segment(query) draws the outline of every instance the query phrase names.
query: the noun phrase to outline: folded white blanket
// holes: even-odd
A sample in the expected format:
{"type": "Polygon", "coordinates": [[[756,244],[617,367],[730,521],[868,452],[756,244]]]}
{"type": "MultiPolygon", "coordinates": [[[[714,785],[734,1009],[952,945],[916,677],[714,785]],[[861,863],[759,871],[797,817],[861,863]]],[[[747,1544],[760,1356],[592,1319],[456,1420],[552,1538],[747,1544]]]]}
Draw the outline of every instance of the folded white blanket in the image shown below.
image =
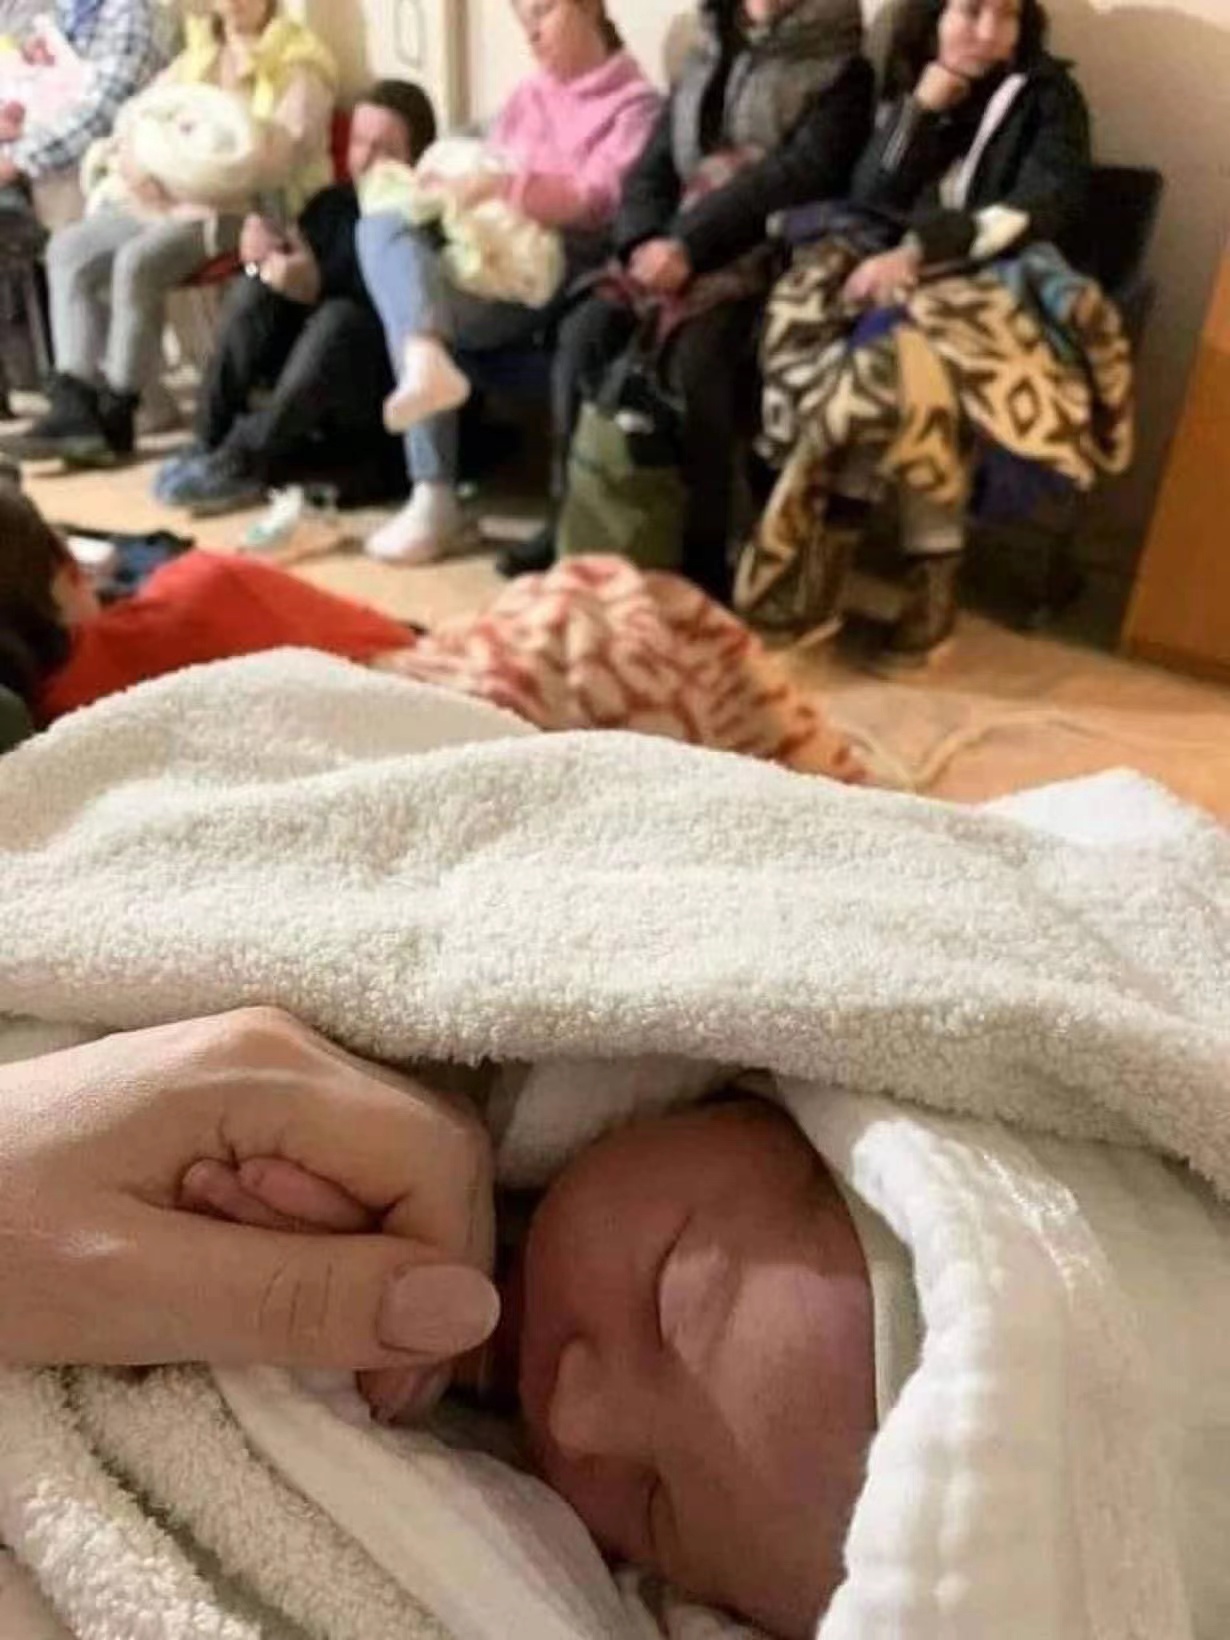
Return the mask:
{"type": "MultiPolygon", "coordinates": [[[[729,757],[621,735],[532,737],[500,713],[317,657],[281,654],[190,672],[100,704],[0,762],[0,1011],[29,1018],[17,1052],[56,1040],[39,1027],[113,1029],[259,1000],[280,1003],[355,1049],[395,1060],[423,1057],[532,1061],[502,1147],[521,1177],[544,1173],[621,1110],[689,1092],[717,1065],[741,1065],[1070,1138],[1112,1139],[1190,1161],[1230,1196],[1230,844],[1219,828],[1131,777],[1108,777],[986,815],[836,786],[729,757]],[[1097,817],[1134,809],[1146,818],[1107,836],[1097,817]]],[[[1181,1635],[1186,1613],[1176,1545],[1149,1479],[1158,1464],[1145,1417],[1123,1430],[1135,1379],[1116,1406],[1081,1404],[1075,1439],[1043,1456],[1034,1489],[998,1492],[1000,1567],[979,1558],[986,1495],[967,1481],[957,1406],[950,1436],[887,1510],[865,1511],[828,1633],[950,1635],[983,1633],[1181,1635]],[[1038,1575],[1039,1522],[1062,1503],[1085,1523],[1067,1539],[1071,1584],[1038,1575]],[[1064,1501],[1064,1475],[1095,1488],[1094,1507],[1064,1501]],[[1106,1467],[1105,1431],[1124,1432],[1124,1451],[1106,1467]],[[1133,1605],[1160,1625],[1123,1627],[1133,1605]]],[[[489,1569],[449,1602],[397,1548],[363,1541],[382,1573],[412,1590],[455,1634],[616,1633],[610,1598],[593,1590],[574,1543],[557,1577],[515,1527],[469,1534],[474,1511],[455,1473],[419,1489],[423,1525],[450,1507],[454,1563],[489,1569]],[[526,1622],[501,1629],[492,1617],[504,1597],[526,1622]]],[[[65,1610],[96,1564],[78,1533],[72,1583],[35,1526],[28,1429],[59,1429],[40,1379],[11,1375],[0,1408],[0,1528],[65,1610]]],[[[1048,1223],[1050,1175],[1010,1149],[1033,1193],[1021,1197],[1053,1270],[1048,1300],[1061,1332],[1073,1315],[1104,1314],[1110,1331],[1077,1337],[1077,1374],[1049,1381],[1095,1387],[1127,1311],[1072,1303],[1100,1289],[1072,1273],[1070,1240],[1048,1223]]],[[[251,1439],[321,1502],[326,1479],[307,1442],[276,1429],[293,1400],[250,1377],[223,1386],[251,1439]]],[[[643,1633],[644,1611],[629,1594],[619,1632],[643,1633]]],[[[87,1622],[77,1603],[70,1626],[90,1636],[116,1632],[87,1622]]],[[[1014,1220],[1004,1245],[1025,1246],[1014,1220]]]]}

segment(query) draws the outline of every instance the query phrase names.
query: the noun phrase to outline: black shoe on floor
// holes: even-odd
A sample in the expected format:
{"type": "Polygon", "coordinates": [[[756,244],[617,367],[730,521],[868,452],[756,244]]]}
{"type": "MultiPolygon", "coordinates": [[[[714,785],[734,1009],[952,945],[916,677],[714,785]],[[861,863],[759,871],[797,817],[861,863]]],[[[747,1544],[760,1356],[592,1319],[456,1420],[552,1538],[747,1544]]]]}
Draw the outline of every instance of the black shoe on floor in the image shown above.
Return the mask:
{"type": "Polygon", "coordinates": [[[891,668],[924,667],[947,648],[956,626],[958,611],[958,580],[964,554],[960,552],[914,558],[905,580],[905,601],[882,655],[882,661],[891,668]]]}
{"type": "Polygon", "coordinates": [[[49,409],[24,433],[0,440],[0,452],[14,459],[36,461],[63,458],[67,447],[96,445],[105,448],[106,440],[100,413],[99,395],[91,385],[71,375],[59,374],[52,378],[49,390],[49,409]]]}
{"type": "Polygon", "coordinates": [[[524,541],[516,543],[504,550],[496,559],[496,567],[499,574],[510,580],[528,574],[545,572],[551,568],[556,560],[554,525],[547,524],[533,536],[524,541]]]}
{"type": "Polygon", "coordinates": [[[176,504],[186,507],[194,518],[216,517],[262,504],[267,498],[268,486],[251,468],[244,455],[225,446],[204,457],[186,472],[176,491],[176,504]]]}
{"type": "Polygon", "coordinates": [[[109,467],[128,460],[134,455],[136,441],[135,428],[139,394],[119,393],[105,386],[97,395],[96,430],[92,435],[62,441],[59,454],[67,465],[85,467],[109,467]]]}

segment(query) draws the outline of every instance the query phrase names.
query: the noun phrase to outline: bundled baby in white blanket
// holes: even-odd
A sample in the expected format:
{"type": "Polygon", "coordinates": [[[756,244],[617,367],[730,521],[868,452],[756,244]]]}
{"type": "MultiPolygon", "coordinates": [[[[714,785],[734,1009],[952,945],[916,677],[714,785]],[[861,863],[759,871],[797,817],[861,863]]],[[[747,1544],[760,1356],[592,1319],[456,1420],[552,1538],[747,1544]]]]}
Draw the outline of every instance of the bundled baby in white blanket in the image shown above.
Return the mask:
{"type": "Polygon", "coordinates": [[[395,211],[416,227],[439,226],[445,241],[443,261],[455,287],[481,299],[518,303],[535,308],[545,307],[557,293],[565,275],[565,258],[561,234],[538,223],[515,205],[502,184],[511,183],[516,174],[497,149],[479,139],[453,136],[433,143],[414,167],[387,158],[375,164],[360,182],[360,203],[365,216],[395,211]]]}
{"type": "Polygon", "coordinates": [[[82,165],[82,189],[91,213],[110,207],[122,208],[140,216],[199,214],[226,207],[236,209],[250,201],[260,173],[263,141],[250,110],[241,98],[226,90],[206,84],[181,84],[169,81],[152,86],[123,106],[111,135],[92,145],[82,165]],[[152,205],[130,184],[130,173],[157,185],[158,202],[152,205]]]}
{"type": "MultiPolygon", "coordinates": [[[[613,1557],[662,1574],[677,1590],[794,1640],[815,1632],[865,1636],[877,1616],[883,1633],[1022,1633],[1009,1619],[1038,1609],[1037,1580],[1054,1580],[1056,1614],[1046,1633],[1159,1633],[1132,1584],[1133,1534],[1115,1512],[1130,1496],[1135,1521],[1154,1511],[1147,1560],[1173,1536],[1178,1595],[1197,1637],[1230,1634],[1230,1213],[1191,1173],[1140,1150],[1030,1138],[805,1085],[783,1087],[770,1102],[736,1090],[687,1110],[640,1118],[585,1147],[552,1181],[501,1279],[504,1317],[481,1360],[462,1363],[458,1375],[488,1403],[520,1408],[532,1461],[613,1557]],[[924,1552],[936,1503],[961,1577],[935,1570],[906,1600],[884,1558],[885,1532],[924,1552]],[[1122,1613],[1108,1612],[1089,1569],[1105,1551],[1123,1560],[1122,1613]],[[855,1610],[842,1581],[871,1565],[855,1610]],[[1013,1576],[1035,1585],[1014,1601],[1013,1576]]],[[[1154,1617],[1167,1600],[1150,1573],[1154,1617]]]]}

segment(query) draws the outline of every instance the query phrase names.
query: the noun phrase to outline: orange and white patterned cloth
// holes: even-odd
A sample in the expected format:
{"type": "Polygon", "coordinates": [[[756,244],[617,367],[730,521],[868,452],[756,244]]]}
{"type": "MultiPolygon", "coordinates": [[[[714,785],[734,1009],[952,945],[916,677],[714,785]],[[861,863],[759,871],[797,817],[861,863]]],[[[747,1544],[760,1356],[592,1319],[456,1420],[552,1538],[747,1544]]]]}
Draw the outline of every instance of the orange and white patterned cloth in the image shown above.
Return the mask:
{"type": "Polygon", "coordinates": [[[849,742],[828,724],[818,706],[784,676],[758,639],[737,619],[688,582],[668,574],[643,572],[618,557],[590,557],[565,560],[544,574],[524,577],[510,585],[484,614],[450,620],[411,647],[379,658],[377,668],[462,691],[505,709],[546,730],[617,729],[651,734],[770,760],[849,783],[861,782],[866,774],[849,742]]]}

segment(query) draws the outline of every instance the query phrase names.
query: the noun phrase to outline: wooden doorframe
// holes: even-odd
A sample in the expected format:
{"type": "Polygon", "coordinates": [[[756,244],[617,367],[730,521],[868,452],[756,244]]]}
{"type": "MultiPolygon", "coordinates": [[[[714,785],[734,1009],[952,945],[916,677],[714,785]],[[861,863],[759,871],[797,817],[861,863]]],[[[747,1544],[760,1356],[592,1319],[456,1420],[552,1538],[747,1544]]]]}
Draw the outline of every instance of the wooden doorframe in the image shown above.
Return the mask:
{"type": "Polygon", "coordinates": [[[287,0],[287,9],[317,28],[323,38],[335,48],[342,65],[345,91],[352,95],[375,74],[418,79],[433,97],[443,131],[465,126],[471,116],[471,89],[468,62],[468,0],[287,0]],[[369,42],[374,28],[381,42],[375,51],[369,42]]]}
{"type": "Polygon", "coordinates": [[[430,81],[430,61],[424,58],[418,39],[429,40],[438,26],[440,34],[439,61],[442,67],[439,82],[435,87],[442,129],[453,129],[464,125],[470,117],[468,58],[468,13],[466,0],[384,0],[392,7],[394,19],[392,32],[399,63],[407,73],[422,75],[430,81]]]}

